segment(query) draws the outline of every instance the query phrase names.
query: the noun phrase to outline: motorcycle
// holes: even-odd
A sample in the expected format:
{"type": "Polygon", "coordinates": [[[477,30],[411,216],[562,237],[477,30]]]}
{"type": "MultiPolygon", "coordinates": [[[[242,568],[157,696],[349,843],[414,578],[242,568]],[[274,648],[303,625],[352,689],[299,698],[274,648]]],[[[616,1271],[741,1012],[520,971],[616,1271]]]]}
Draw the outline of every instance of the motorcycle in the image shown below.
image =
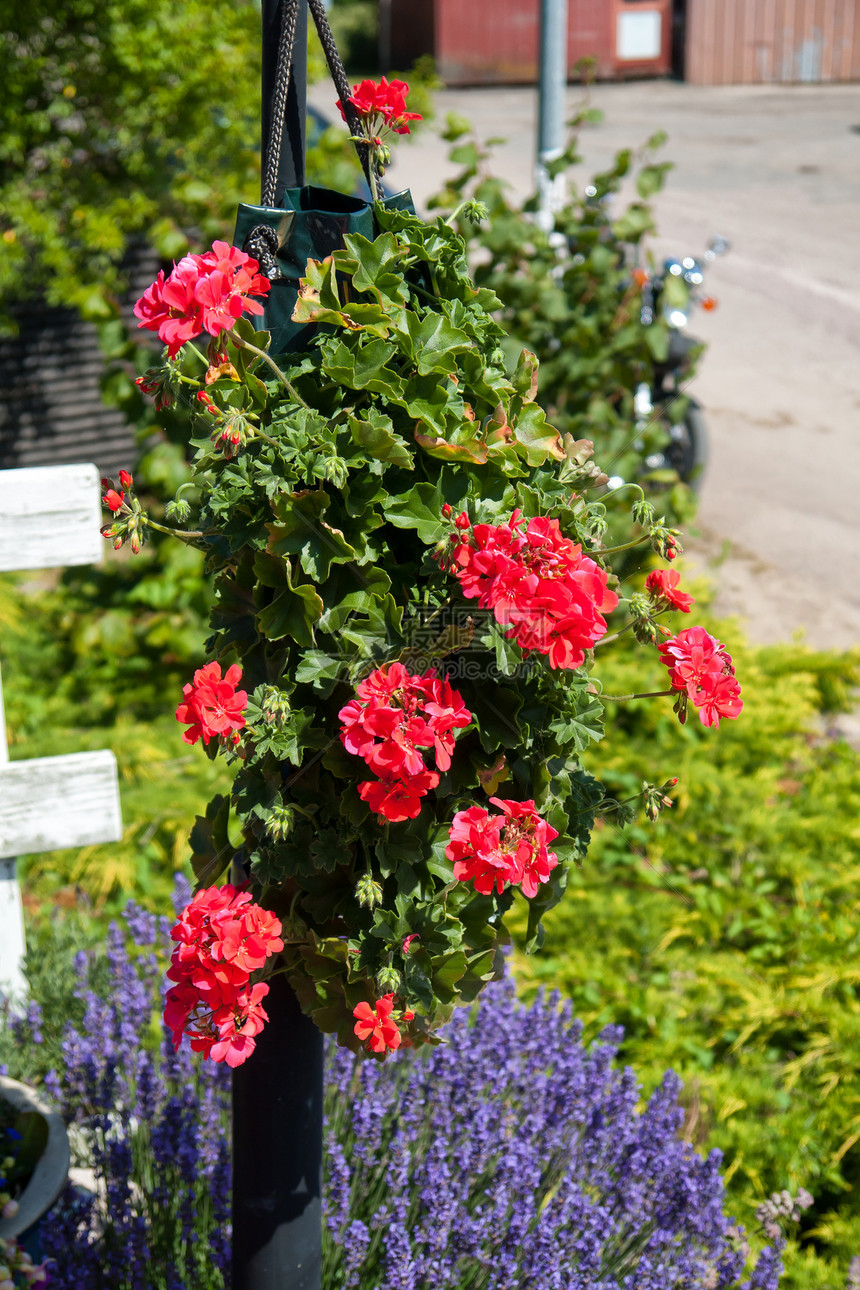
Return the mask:
{"type": "Polygon", "coordinates": [[[709,243],[702,262],[692,257],[665,259],[661,273],[651,276],[640,270],[642,290],[641,321],[646,327],[661,317],[669,329],[668,350],[664,359],[655,363],[653,384],[642,382],[635,391],[634,406],[638,430],[659,421],[664,426],[669,439],[664,449],[646,455],[643,470],[650,474],[669,469],[694,489],[698,490],[708,458],[708,431],[702,408],[693,397],[686,395],[683,417],[673,419],[672,408],[682,394],[682,386],[703,343],[685,332],[691,311],[697,305],[708,311],[713,310],[718,302],[703,291],[705,266],[728,252],[731,243],[723,236],[713,236],[709,243]]]}

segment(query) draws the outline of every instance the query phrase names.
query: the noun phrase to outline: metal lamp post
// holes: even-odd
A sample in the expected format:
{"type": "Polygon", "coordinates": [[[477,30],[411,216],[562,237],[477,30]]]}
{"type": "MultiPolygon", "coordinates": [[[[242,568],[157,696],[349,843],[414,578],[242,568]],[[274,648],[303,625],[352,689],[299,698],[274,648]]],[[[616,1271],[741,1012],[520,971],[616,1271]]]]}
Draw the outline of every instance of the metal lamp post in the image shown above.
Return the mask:
{"type": "MultiPolygon", "coordinates": [[[[233,1074],[233,1290],[321,1290],[321,1214],[323,1078],[323,1035],[303,1013],[285,977],[275,976],[265,1003],[270,1021],[257,1040],[253,1060],[238,1068],[233,1074]]],[[[278,198],[285,187],[300,186],[304,181],[307,63],[307,5],[300,3],[278,171],[278,198]]],[[[264,158],[271,132],[277,60],[284,0],[263,0],[262,130],[264,158]]]]}
{"type": "Polygon", "coordinates": [[[536,177],[539,200],[536,222],[548,233],[552,230],[555,212],[564,204],[565,186],[563,174],[552,178],[548,169],[549,164],[559,158],[564,150],[565,136],[565,96],[567,80],[567,16],[568,0],[541,0],[540,51],[537,154],[536,177]]]}

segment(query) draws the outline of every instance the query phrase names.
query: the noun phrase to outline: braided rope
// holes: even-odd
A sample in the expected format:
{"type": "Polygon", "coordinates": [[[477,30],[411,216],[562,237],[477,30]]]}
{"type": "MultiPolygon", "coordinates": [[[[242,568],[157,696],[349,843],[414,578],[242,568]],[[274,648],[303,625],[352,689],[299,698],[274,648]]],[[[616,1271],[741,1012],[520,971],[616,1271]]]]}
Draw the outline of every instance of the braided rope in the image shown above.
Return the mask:
{"type": "MultiPolygon", "coordinates": [[[[298,17],[302,0],[284,0],[275,74],[275,87],[271,109],[269,134],[265,144],[265,157],[262,169],[261,206],[273,207],[277,199],[277,186],[298,17]]],[[[349,101],[351,88],[330,27],[322,0],[307,0],[344,113],[351,135],[361,135],[361,122],[355,107],[349,101]]],[[[249,233],[242,248],[257,259],[262,270],[271,281],[282,276],[277,261],[278,239],[276,231],[269,225],[257,225],[249,233]]],[[[356,150],[367,180],[371,182],[368,145],[356,143],[356,150]]],[[[377,165],[376,174],[381,180],[382,170],[377,165]]]]}
{"type": "Polygon", "coordinates": [[[278,196],[276,191],[286,112],[286,107],[291,75],[292,60],[299,10],[302,0],[284,0],[275,79],[275,88],[271,107],[269,137],[266,142],[266,152],[261,193],[261,205],[273,207],[278,196]]]}
{"type": "MultiPolygon", "coordinates": [[[[309,8],[314,20],[333,82],[337,91],[346,121],[353,136],[361,136],[361,122],[355,107],[349,100],[352,90],[346,75],[327,17],[323,0],[307,0],[309,8]]],[[[369,157],[369,150],[366,144],[356,143],[356,149],[364,172],[370,184],[369,157]]]]}

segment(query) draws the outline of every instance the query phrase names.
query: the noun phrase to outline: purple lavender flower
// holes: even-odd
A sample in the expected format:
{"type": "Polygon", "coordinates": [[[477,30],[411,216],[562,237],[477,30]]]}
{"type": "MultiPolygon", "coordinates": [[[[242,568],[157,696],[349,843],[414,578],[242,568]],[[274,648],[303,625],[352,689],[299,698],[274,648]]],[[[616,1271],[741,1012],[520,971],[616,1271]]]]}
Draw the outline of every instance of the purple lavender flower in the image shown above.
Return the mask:
{"type": "MultiPolygon", "coordinates": [[[[703,1157],[678,1138],[680,1081],[669,1072],[640,1112],[640,1089],[633,1073],[614,1064],[622,1032],[611,1027],[589,1048],[582,1043],[580,1026],[554,995],[524,1007],[509,980],[487,990],[475,1012],[454,1015],[443,1046],[373,1063],[331,1046],[327,1073],[324,1214],[324,1284],[327,1290],[692,1290],[777,1290],[784,1238],[777,1236],[749,1272],[743,1235],[725,1214],[719,1152],[703,1157]]],[[[162,960],[168,947],[165,922],[129,906],[125,931],[112,927],[106,945],[107,987],[91,989],[91,956],[76,960],[84,1020],[65,1027],[62,1069],[44,1082],[72,1124],[81,1160],[95,1171],[97,1193],[68,1191],[44,1222],[44,1248],[56,1261],[57,1281],[67,1290],[220,1290],[230,1274],[229,1076],[221,1065],[199,1061],[183,1046],[177,1053],[159,1020],[163,999],[162,960]]],[[[17,1023],[22,1043],[40,1029],[41,1016],[35,1008],[17,1023]]],[[[775,1197],[773,1218],[789,1205],[775,1197]]]]}
{"type": "Polygon", "coordinates": [[[106,940],[108,979],[104,997],[90,986],[90,956],[77,956],[78,994],[84,1005],[84,1023],[65,1027],[62,1068],[44,1082],[75,1131],[73,1138],[81,1164],[93,1169],[96,1194],[69,1189],[42,1223],[44,1251],[54,1259],[58,1284],[74,1290],[223,1290],[229,1264],[229,1077],[223,1068],[195,1062],[186,1050],[176,1054],[159,1020],[163,1005],[163,960],[168,944],[166,923],[131,904],[126,911],[126,930],[112,925],[106,940]]]}
{"type": "MultiPolygon", "coordinates": [[[[367,1290],[629,1290],[740,1290],[745,1258],[739,1251],[740,1234],[724,1213],[718,1151],[704,1158],[678,1137],[680,1081],[670,1072],[639,1114],[640,1089],[632,1073],[613,1064],[621,1032],[609,1030],[589,1049],[582,1044],[580,1028],[556,996],[521,1006],[509,980],[486,991],[475,1014],[455,1014],[443,1046],[371,1064],[333,1047],[328,1058],[325,1287],[358,1285],[367,1290]]],[[[743,1290],[775,1290],[781,1273],[780,1242],[763,1252],[743,1290]]]]}

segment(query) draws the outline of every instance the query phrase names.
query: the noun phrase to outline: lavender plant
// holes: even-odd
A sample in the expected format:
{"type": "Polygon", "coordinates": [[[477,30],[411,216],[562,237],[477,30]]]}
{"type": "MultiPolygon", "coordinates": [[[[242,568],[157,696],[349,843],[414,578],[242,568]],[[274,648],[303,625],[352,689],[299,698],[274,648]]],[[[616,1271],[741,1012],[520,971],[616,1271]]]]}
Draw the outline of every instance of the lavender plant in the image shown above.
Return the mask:
{"type": "Polygon", "coordinates": [[[589,1049],[581,1042],[581,1027],[555,996],[519,1006],[510,980],[488,988],[481,1007],[472,1014],[456,1014],[446,1030],[447,1043],[425,1055],[411,1054],[386,1064],[356,1063],[350,1054],[333,1049],[329,1067],[326,1285],[376,1290],[512,1290],[668,1290],[743,1287],[747,1290],[776,1290],[781,1270],[782,1235],[761,1254],[750,1279],[741,1281],[748,1251],[741,1232],[724,1213],[719,1151],[703,1158],[678,1136],[680,1081],[670,1071],[639,1114],[640,1089],[632,1071],[613,1065],[621,1032],[612,1027],[589,1049]]]}
{"type": "MultiPolygon", "coordinates": [[[[476,1011],[456,1013],[440,1046],[402,1053],[385,1063],[364,1062],[331,1044],[327,1077],[324,1286],[376,1290],[633,1290],[777,1290],[784,1239],[776,1222],[789,1202],[775,1204],[766,1248],[744,1281],[748,1251],[742,1233],[724,1213],[719,1151],[704,1158],[678,1137],[680,1080],[669,1072],[640,1114],[640,1090],[632,1070],[614,1065],[620,1030],[608,1030],[588,1049],[569,1007],[554,997],[518,1005],[511,980],[489,987],[476,1011]]],[[[61,1042],[62,1066],[44,1081],[70,1124],[78,1163],[90,1168],[93,1190],[68,1189],[43,1223],[42,1239],[63,1290],[222,1290],[228,1278],[230,1178],[228,1151],[229,1082],[223,1065],[195,1060],[185,1046],[175,1053],[161,1022],[162,956],[167,947],[167,923],[130,904],[123,929],[112,925],[103,962],[84,950],[76,956],[78,1014],[67,1022],[61,1042]]],[[[46,1042],[37,998],[26,1016],[6,1023],[5,1040],[27,1048],[31,1069],[46,1042]]]]}
{"type": "MultiPolygon", "coordinates": [[[[162,1008],[163,957],[169,923],[130,904],[125,911],[126,931],[113,924],[107,936],[107,973],[102,975],[103,989],[92,989],[90,955],[77,955],[78,995],[84,1009],[81,1023],[68,1023],[62,1043],[62,1068],[47,1075],[45,1084],[70,1125],[78,1164],[88,1168],[94,1189],[69,1189],[43,1222],[41,1235],[45,1252],[55,1260],[58,1281],[67,1290],[222,1290],[229,1261],[229,1081],[221,1067],[195,1061],[186,1048],[177,1053],[156,1017],[162,1008]]],[[[38,1015],[31,1004],[30,1041],[39,1042],[38,1015]]]]}

